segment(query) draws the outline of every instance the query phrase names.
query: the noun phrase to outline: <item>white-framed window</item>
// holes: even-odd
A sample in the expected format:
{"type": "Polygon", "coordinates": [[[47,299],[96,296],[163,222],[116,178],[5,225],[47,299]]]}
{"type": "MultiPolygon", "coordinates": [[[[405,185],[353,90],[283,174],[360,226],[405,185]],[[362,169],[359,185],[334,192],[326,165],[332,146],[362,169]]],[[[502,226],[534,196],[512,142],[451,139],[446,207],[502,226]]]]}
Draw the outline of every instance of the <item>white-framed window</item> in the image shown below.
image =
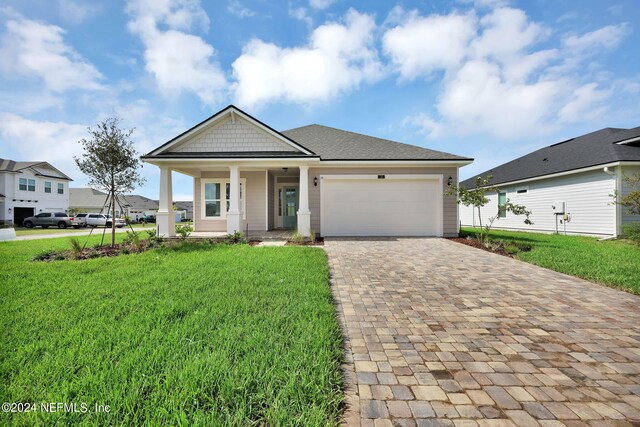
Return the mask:
{"type": "Polygon", "coordinates": [[[57,188],[58,195],[59,194],[64,194],[64,183],[58,183],[57,188]]]}
{"type": "Polygon", "coordinates": [[[51,193],[52,191],[52,183],[49,181],[45,181],[44,184],[44,189],[45,193],[51,193]]]}
{"type": "Polygon", "coordinates": [[[28,191],[35,192],[35,179],[19,178],[19,190],[24,191],[28,191]]]}
{"type": "MultiPolygon", "coordinates": [[[[230,202],[230,183],[229,179],[202,179],[201,187],[202,218],[209,220],[226,219],[226,214],[229,208],[230,202]]],[[[240,203],[243,219],[246,219],[246,202],[245,197],[246,179],[240,179],[240,203]]]]}

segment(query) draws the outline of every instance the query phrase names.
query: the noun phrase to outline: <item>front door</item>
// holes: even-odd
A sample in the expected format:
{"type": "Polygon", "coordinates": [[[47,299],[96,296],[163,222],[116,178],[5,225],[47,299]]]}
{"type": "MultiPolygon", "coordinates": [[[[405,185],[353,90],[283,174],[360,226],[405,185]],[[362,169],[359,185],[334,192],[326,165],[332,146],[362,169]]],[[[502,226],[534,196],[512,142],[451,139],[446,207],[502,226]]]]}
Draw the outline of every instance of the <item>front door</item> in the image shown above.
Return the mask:
{"type": "Polygon", "coordinates": [[[298,187],[284,187],[282,195],[283,199],[283,205],[284,209],[283,216],[283,228],[292,229],[296,227],[297,220],[298,200],[298,187]]]}

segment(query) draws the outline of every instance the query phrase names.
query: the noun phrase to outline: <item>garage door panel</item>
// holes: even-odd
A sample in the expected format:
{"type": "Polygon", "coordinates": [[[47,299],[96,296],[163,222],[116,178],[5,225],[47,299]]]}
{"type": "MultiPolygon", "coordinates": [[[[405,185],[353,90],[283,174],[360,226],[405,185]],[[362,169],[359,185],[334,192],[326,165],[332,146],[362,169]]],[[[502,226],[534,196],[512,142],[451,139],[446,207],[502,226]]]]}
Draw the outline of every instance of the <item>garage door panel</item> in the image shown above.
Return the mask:
{"type": "Polygon", "coordinates": [[[322,233],[326,236],[417,236],[440,235],[440,214],[442,210],[438,181],[431,179],[402,180],[348,179],[327,179],[323,181],[322,222],[322,233]]]}

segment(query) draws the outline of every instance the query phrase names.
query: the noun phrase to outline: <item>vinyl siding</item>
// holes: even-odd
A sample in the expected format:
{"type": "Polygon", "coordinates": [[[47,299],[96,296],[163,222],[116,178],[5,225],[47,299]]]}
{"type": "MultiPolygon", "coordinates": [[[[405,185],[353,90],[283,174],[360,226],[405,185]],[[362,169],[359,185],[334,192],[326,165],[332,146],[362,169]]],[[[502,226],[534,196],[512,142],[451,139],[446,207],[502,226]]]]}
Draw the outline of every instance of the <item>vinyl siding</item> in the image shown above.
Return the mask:
{"type": "MultiPolygon", "coordinates": [[[[632,223],[636,222],[640,222],[640,215],[633,215],[629,213],[626,208],[621,206],[622,211],[621,220],[622,226],[632,223]]],[[[631,175],[640,173],[640,166],[625,166],[622,171],[623,175],[631,176],[631,175]]],[[[623,180],[621,186],[621,192],[622,196],[626,196],[633,190],[629,184],[623,180]]]]}
{"type": "MultiPolygon", "coordinates": [[[[565,212],[571,213],[571,221],[566,224],[566,233],[577,234],[608,235],[614,234],[616,209],[610,196],[615,188],[615,177],[607,174],[600,169],[560,177],[540,180],[499,188],[507,193],[507,197],[512,203],[526,206],[532,213],[531,218],[533,225],[524,224],[524,216],[516,216],[508,212],[506,218],[498,218],[492,227],[506,229],[519,229],[527,231],[556,232],[556,220],[552,206],[565,201],[565,212]],[[526,194],[516,194],[517,188],[529,188],[526,194]]],[[[477,210],[460,205],[460,220],[463,226],[479,226],[477,210]]],[[[487,224],[490,217],[495,216],[497,212],[497,194],[488,195],[490,202],[481,209],[483,225],[487,224]]],[[[565,226],[558,221],[558,231],[564,232],[565,226]]]]}
{"type": "Polygon", "coordinates": [[[313,178],[317,176],[318,178],[322,175],[341,175],[364,174],[439,174],[443,175],[443,193],[445,194],[443,205],[443,232],[445,237],[453,236],[457,236],[458,232],[457,223],[457,206],[455,201],[455,197],[446,195],[448,178],[451,176],[454,183],[456,182],[458,169],[454,167],[442,168],[414,168],[381,167],[377,168],[310,168],[309,173],[309,205],[311,213],[311,228],[317,233],[322,234],[320,216],[320,199],[322,180],[319,179],[318,186],[314,187],[313,182],[313,178]]]}
{"type": "MultiPolygon", "coordinates": [[[[242,222],[243,231],[248,224],[249,230],[265,230],[266,226],[266,220],[265,215],[267,202],[265,192],[266,179],[264,171],[240,171],[240,179],[246,179],[246,220],[242,222]]],[[[211,220],[202,218],[202,206],[201,179],[214,178],[229,179],[229,173],[225,172],[203,172],[200,178],[194,178],[195,182],[194,195],[194,231],[226,231],[226,220],[211,220]]]]}

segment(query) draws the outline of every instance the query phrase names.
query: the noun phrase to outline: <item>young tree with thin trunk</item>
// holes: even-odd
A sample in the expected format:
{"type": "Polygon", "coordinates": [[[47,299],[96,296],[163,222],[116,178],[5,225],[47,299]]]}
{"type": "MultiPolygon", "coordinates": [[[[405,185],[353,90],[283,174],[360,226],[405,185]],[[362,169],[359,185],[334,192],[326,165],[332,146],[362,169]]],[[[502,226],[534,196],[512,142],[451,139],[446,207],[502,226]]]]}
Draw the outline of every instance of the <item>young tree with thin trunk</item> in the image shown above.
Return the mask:
{"type": "Polygon", "coordinates": [[[96,129],[87,128],[91,139],[83,139],[78,142],[83,145],[84,153],[80,158],[74,157],[75,162],[80,170],[90,178],[88,185],[94,189],[106,191],[111,201],[111,225],[112,231],[111,246],[115,246],[115,213],[118,196],[132,191],[138,186],[145,182],[144,178],[140,176],[139,171],[142,165],[130,137],[135,129],[126,130],[119,128],[120,118],[115,116],[98,123],[96,129]]]}
{"type": "Polygon", "coordinates": [[[499,189],[495,186],[490,184],[492,176],[488,176],[485,178],[478,176],[475,180],[475,188],[468,189],[463,186],[459,187],[453,186],[448,189],[447,195],[455,195],[457,198],[457,203],[467,206],[472,206],[477,210],[480,223],[480,229],[479,240],[484,243],[493,225],[495,220],[499,218],[500,211],[510,212],[515,215],[525,215],[524,223],[528,225],[534,224],[530,219],[531,212],[524,206],[511,203],[507,198],[506,204],[498,206],[498,212],[493,216],[489,218],[489,222],[483,228],[481,208],[488,204],[490,201],[486,194],[498,193],[499,189]]]}

